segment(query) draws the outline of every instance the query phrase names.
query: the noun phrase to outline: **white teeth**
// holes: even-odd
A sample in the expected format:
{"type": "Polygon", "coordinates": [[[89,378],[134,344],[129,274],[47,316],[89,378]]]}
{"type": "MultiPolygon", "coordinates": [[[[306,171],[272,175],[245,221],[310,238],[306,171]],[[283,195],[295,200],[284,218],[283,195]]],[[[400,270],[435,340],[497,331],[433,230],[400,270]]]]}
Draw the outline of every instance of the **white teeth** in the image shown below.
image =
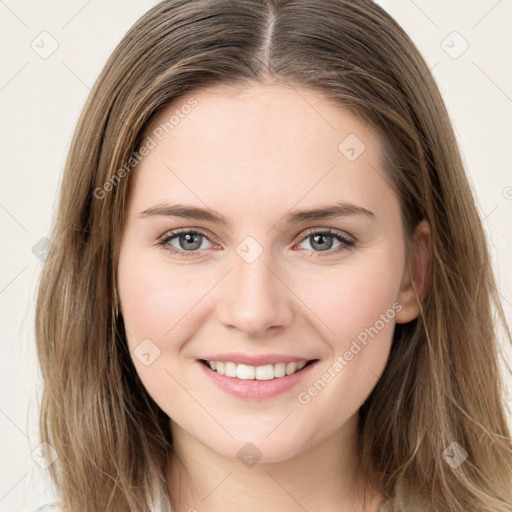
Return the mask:
{"type": "Polygon", "coordinates": [[[236,373],[236,377],[240,379],[247,380],[251,380],[255,378],[255,367],[242,364],[238,364],[237,366],[236,373]]]}
{"type": "Polygon", "coordinates": [[[272,380],[274,377],[274,368],[272,364],[267,364],[269,365],[259,366],[255,368],[256,379],[259,380],[272,380]]]}
{"type": "Polygon", "coordinates": [[[291,362],[286,365],[286,375],[290,375],[294,373],[297,369],[297,363],[293,362],[291,362]]]}
{"type": "Polygon", "coordinates": [[[225,362],[225,372],[224,374],[228,377],[236,377],[237,373],[237,366],[235,363],[231,362],[225,362]]]}
{"type": "Polygon", "coordinates": [[[274,377],[278,378],[279,377],[284,377],[286,374],[286,364],[284,363],[279,363],[274,365],[274,377]]]}
{"type": "Polygon", "coordinates": [[[220,374],[230,377],[235,377],[242,380],[270,380],[290,375],[302,369],[307,363],[307,361],[285,363],[269,364],[255,367],[250,365],[241,364],[237,364],[233,362],[213,361],[208,361],[210,368],[220,374]]]}

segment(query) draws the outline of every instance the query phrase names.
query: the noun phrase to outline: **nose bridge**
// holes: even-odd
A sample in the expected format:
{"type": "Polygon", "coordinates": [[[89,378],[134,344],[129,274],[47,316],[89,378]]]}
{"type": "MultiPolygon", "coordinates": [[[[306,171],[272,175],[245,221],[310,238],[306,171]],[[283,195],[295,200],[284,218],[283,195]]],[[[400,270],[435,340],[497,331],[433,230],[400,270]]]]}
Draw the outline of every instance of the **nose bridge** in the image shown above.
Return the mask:
{"type": "Polygon", "coordinates": [[[238,246],[233,258],[233,270],[226,280],[222,293],[221,321],[226,325],[234,326],[254,336],[263,333],[271,327],[285,326],[291,321],[292,313],[292,307],[287,289],[274,273],[271,251],[266,251],[254,240],[249,237],[238,246]]]}

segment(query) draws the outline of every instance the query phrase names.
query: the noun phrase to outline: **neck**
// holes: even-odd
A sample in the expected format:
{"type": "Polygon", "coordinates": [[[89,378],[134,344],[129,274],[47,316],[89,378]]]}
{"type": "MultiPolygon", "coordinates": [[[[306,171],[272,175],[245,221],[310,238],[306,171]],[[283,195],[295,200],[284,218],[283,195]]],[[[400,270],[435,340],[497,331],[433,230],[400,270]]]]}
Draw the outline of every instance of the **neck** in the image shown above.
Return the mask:
{"type": "Polygon", "coordinates": [[[356,446],[357,414],[342,427],[319,443],[282,461],[247,465],[236,459],[224,457],[197,441],[175,423],[171,421],[174,451],[169,461],[167,480],[174,512],[237,512],[241,510],[248,512],[273,512],[315,510],[327,512],[376,512],[383,499],[381,493],[365,491],[362,480],[358,475],[356,446]]]}

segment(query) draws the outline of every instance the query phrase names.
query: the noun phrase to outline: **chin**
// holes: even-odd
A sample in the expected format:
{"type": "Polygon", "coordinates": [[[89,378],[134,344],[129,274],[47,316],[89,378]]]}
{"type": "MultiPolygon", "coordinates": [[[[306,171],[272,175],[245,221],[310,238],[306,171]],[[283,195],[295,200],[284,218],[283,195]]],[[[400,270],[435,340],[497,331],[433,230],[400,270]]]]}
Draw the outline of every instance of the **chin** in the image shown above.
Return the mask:
{"type": "Polygon", "coordinates": [[[307,436],[290,436],[285,427],[280,433],[277,428],[276,431],[267,436],[261,432],[267,432],[267,429],[263,430],[254,429],[243,432],[232,432],[234,439],[230,439],[223,438],[218,440],[218,443],[214,444],[212,438],[203,440],[203,442],[208,448],[222,456],[231,459],[240,461],[249,467],[255,463],[279,463],[290,459],[296,456],[307,448],[307,436]]]}

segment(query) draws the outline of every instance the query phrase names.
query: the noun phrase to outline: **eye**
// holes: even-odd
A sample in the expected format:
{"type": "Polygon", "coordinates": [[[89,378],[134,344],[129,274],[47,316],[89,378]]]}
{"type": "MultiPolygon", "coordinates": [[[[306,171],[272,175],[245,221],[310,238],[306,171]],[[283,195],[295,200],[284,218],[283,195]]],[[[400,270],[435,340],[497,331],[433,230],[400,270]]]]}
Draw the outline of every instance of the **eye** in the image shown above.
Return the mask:
{"type": "MultiPolygon", "coordinates": [[[[331,229],[327,229],[325,230],[315,230],[307,232],[305,236],[302,237],[300,244],[307,242],[310,247],[305,247],[315,253],[326,253],[325,255],[331,255],[342,251],[355,245],[355,241],[343,232],[331,229]]],[[[317,256],[325,256],[322,254],[317,254],[317,256]]]]}
{"type": "MultiPolygon", "coordinates": [[[[218,247],[210,241],[209,237],[205,232],[195,229],[184,229],[169,231],[157,242],[158,246],[162,246],[166,250],[180,257],[192,257],[197,255],[202,250],[218,247]]],[[[355,245],[355,240],[343,232],[332,229],[317,230],[311,229],[303,236],[298,245],[308,242],[309,247],[304,247],[313,252],[316,257],[328,256],[342,251],[355,245]]]]}
{"type": "Polygon", "coordinates": [[[177,230],[166,233],[158,242],[158,245],[163,247],[170,252],[184,257],[193,256],[201,250],[208,249],[216,246],[210,240],[206,234],[206,233],[196,230],[185,229],[183,230],[177,230]],[[211,244],[205,246],[204,242],[211,244]]]}

